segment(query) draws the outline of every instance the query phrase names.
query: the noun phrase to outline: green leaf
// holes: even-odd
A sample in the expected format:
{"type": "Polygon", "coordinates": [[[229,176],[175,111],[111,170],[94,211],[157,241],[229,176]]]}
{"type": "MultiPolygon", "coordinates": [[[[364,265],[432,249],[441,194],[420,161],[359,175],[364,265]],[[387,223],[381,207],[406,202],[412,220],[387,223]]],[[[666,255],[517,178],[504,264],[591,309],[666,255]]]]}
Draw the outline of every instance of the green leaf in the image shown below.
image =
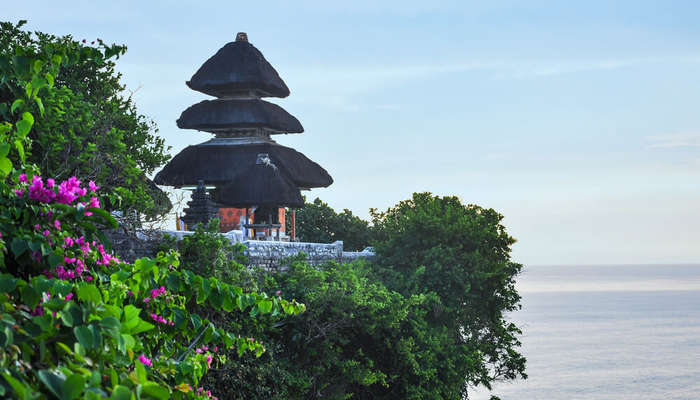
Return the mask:
{"type": "Polygon", "coordinates": [[[0,157],[6,157],[8,154],[10,150],[10,146],[11,147],[9,143],[0,143],[0,157]]]}
{"type": "Polygon", "coordinates": [[[16,125],[17,133],[19,138],[22,139],[27,136],[31,129],[34,123],[34,118],[30,113],[26,112],[22,114],[22,119],[18,121],[15,125],[16,125]]]}
{"type": "Polygon", "coordinates": [[[84,325],[74,327],[74,333],[80,344],[87,349],[91,349],[94,346],[93,333],[88,327],[84,325]]]}
{"type": "Polygon", "coordinates": [[[35,308],[38,304],[41,299],[41,294],[35,290],[36,289],[32,286],[27,285],[22,290],[22,301],[30,308],[35,308]]]}
{"type": "Polygon", "coordinates": [[[98,324],[94,321],[89,325],[89,327],[88,328],[92,335],[92,339],[93,345],[94,348],[98,349],[102,347],[102,337],[101,330],[98,324]]]}
{"type": "Polygon", "coordinates": [[[121,385],[117,385],[114,389],[111,396],[110,395],[110,399],[115,400],[130,400],[131,396],[131,391],[126,387],[121,385]]]}
{"type": "Polygon", "coordinates": [[[22,107],[25,103],[23,99],[16,99],[12,104],[10,112],[13,114],[17,108],[22,107]]]}
{"type": "Polygon", "coordinates": [[[170,398],[170,391],[166,388],[154,382],[150,382],[143,385],[143,394],[153,397],[160,400],[166,400],[170,398]]]}
{"type": "Polygon", "coordinates": [[[168,290],[173,291],[178,291],[180,287],[180,279],[178,275],[173,273],[172,273],[167,276],[166,282],[166,286],[168,290]]]}
{"type": "Polygon", "coordinates": [[[52,269],[59,265],[63,260],[62,257],[59,256],[55,254],[50,254],[52,255],[49,255],[47,260],[49,265],[52,269]]]}
{"type": "Polygon", "coordinates": [[[21,140],[18,139],[14,141],[15,148],[17,149],[21,161],[25,161],[25,150],[21,140]]]}
{"type": "Polygon", "coordinates": [[[147,382],[147,373],[144,366],[141,362],[137,362],[135,363],[134,364],[134,369],[139,382],[143,384],[147,382]]]}
{"type": "Polygon", "coordinates": [[[3,176],[7,176],[12,170],[12,163],[8,158],[4,157],[0,157],[0,172],[3,176]]]}
{"type": "Polygon", "coordinates": [[[156,265],[155,261],[149,258],[142,258],[138,259],[134,262],[134,266],[144,275],[148,274],[149,273],[154,269],[156,265]]]}
{"type": "Polygon", "coordinates": [[[66,326],[71,327],[78,325],[82,323],[82,311],[73,301],[69,301],[63,309],[61,313],[61,318],[63,322],[66,326]]]}
{"type": "Polygon", "coordinates": [[[33,71],[38,74],[41,70],[44,64],[42,60],[35,60],[33,66],[33,71]]]}
{"type": "Polygon", "coordinates": [[[7,373],[2,373],[4,378],[18,395],[22,399],[27,399],[27,389],[24,384],[19,381],[7,373]]]}
{"type": "Polygon", "coordinates": [[[192,314],[190,317],[190,319],[193,325],[193,329],[195,330],[199,330],[199,329],[202,325],[202,321],[200,316],[196,314],[192,314]]]}
{"type": "Polygon", "coordinates": [[[154,325],[150,323],[143,320],[140,320],[136,326],[131,330],[131,334],[133,335],[154,329],[155,327],[154,325]]]}
{"type": "Polygon", "coordinates": [[[264,299],[258,303],[258,309],[259,307],[261,313],[264,314],[268,313],[271,311],[273,304],[272,300],[268,299],[264,299]]]}
{"type": "Polygon", "coordinates": [[[14,342],[14,335],[10,327],[6,326],[3,332],[5,338],[4,340],[3,347],[7,347],[11,346],[14,342]]]}
{"type": "Polygon", "coordinates": [[[100,292],[96,286],[92,284],[82,282],[78,287],[77,294],[79,300],[88,301],[93,303],[98,304],[102,302],[102,297],[100,292]]]}
{"type": "Polygon", "coordinates": [[[113,229],[118,228],[118,224],[116,220],[110,213],[103,209],[99,208],[90,207],[85,209],[85,211],[93,212],[93,216],[101,217],[99,218],[109,227],[113,229]]]}
{"type": "Polygon", "coordinates": [[[68,399],[72,400],[78,398],[85,388],[86,380],[82,375],[76,373],[72,375],[64,382],[62,390],[63,395],[62,399],[68,399]]]}
{"type": "Polygon", "coordinates": [[[0,293],[9,293],[13,291],[17,286],[17,284],[18,280],[11,275],[9,274],[4,274],[0,275],[0,293]]]}
{"type": "Polygon", "coordinates": [[[141,320],[139,316],[140,309],[132,305],[127,305],[124,309],[123,319],[122,324],[122,330],[126,333],[130,333],[132,329],[138,325],[141,320]]]}
{"type": "Polygon", "coordinates": [[[36,97],[35,100],[39,109],[40,115],[43,117],[45,114],[45,110],[42,99],[38,97],[36,97]]]}
{"type": "Polygon", "coordinates": [[[109,335],[116,339],[120,336],[121,324],[118,319],[112,316],[108,316],[103,318],[99,322],[100,327],[109,335]]]}
{"type": "Polygon", "coordinates": [[[26,241],[18,237],[14,237],[10,245],[11,250],[15,256],[15,257],[19,257],[20,256],[29,249],[27,244],[26,241]]]}
{"type": "Polygon", "coordinates": [[[62,399],[62,390],[64,383],[66,379],[62,373],[58,373],[47,370],[40,370],[37,375],[38,375],[40,381],[54,394],[58,397],[62,399]]]}

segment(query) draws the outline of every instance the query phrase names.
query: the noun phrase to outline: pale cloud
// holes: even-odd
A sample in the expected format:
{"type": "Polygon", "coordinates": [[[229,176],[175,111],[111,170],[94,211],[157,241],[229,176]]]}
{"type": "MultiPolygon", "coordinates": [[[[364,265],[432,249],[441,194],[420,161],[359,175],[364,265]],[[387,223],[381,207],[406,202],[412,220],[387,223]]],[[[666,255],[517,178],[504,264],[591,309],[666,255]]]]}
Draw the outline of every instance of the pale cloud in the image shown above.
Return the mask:
{"type": "Polygon", "coordinates": [[[652,148],[674,149],[679,148],[696,148],[700,147],[700,133],[681,133],[677,134],[668,134],[650,137],[648,139],[650,143],[647,147],[652,148]]]}

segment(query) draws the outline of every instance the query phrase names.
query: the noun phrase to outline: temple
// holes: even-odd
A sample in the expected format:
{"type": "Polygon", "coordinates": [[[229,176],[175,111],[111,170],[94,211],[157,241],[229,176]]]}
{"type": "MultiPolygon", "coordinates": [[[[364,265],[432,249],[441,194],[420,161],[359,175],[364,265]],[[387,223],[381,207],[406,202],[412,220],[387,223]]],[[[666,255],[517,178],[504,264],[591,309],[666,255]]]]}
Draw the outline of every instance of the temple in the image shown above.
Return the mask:
{"type": "Polygon", "coordinates": [[[189,146],[176,155],[154,178],[156,184],[194,190],[183,219],[191,229],[196,223],[205,223],[215,215],[220,219],[222,232],[242,228],[247,237],[274,238],[293,239],[293,230],[289,236],[285,233],[285,207],[298,208],[304,206],[300,190],[329,186],[334,182],[326,170],[296,150],[280,145],[271,139],[271,135],[303,133],[304,129],[299,121],[280,106],[263,100],[263,97],[287,97],[291,91],[258,49],[249,43],[246,33],[238,33],[235,42],[228,43],[202,65],[186,84],[192,89],[217,98],[200,102],[183,111],[176,125],[182,129],[192,129],[212,133],[215,137],[206,142],[189,146]]]}

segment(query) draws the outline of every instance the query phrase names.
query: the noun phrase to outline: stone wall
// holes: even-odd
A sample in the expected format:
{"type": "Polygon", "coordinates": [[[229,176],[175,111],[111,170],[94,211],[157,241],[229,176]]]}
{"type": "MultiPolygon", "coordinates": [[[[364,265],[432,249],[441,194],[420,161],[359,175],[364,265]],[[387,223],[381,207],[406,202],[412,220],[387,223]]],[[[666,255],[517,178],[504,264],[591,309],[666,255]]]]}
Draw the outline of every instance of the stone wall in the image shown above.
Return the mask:
{"type": "MultiPolygon", "coordinates": [[[[288,242],[245,240],[241,232],[232,231],[223,235],[233,243],[243,243],[246,248],[245,252],[249,266],[259,266],[265,268],[279,268],[284,259],[295,256],[301,252],[307,255],[307,261],[314,266],[328,261],[349,262],[362,258],[370,260],[374,258],[374,253],[366,249],[361,252],[343,252],[343,241],[338,241],[329,244],[298,242],[288,242]]],[[[180,239],[193,233],[185,231],[160,231],[147,234],[142,232],[129,234],[121,230],[105,232],[112,245],[115,253],[124,260],[132,262],[141,257],[150,257],[155,256],[162,235],[166,233],[180,239]]]]}

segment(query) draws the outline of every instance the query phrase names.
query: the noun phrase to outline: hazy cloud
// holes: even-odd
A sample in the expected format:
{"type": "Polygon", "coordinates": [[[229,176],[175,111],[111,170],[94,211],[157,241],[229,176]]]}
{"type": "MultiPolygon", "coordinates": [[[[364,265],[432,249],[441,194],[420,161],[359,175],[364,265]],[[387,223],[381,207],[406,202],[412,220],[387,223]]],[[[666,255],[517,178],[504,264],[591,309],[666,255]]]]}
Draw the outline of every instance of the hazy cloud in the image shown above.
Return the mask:
{"type": "Polygon", "coordinates": [[[663,148],[667,149],[680,148],[693,148],[700,147],[700,133],[682,133],[680,134],[671,134],[649,137],[648,140],[650,141],[649,148],[663,148]]]}

